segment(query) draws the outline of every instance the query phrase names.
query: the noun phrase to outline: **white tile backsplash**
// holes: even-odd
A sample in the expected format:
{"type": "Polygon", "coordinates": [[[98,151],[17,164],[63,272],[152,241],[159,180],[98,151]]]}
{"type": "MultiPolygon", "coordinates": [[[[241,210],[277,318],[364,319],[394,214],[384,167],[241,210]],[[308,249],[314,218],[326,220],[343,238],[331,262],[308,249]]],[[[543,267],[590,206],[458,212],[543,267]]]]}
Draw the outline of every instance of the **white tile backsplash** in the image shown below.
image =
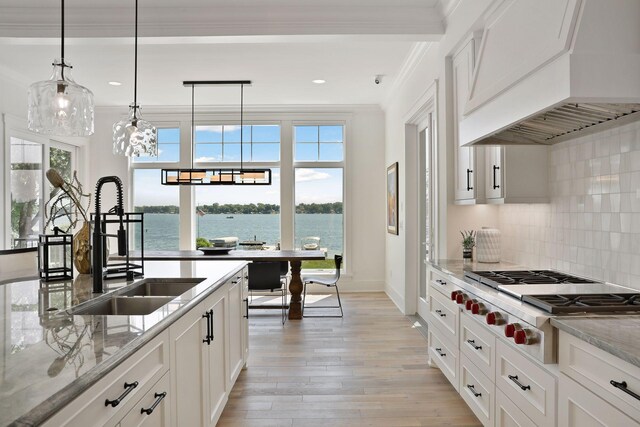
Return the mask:
{"type": "Polygon", "coordinates": [[[502,205],[499,209],[499,222],[502,235],[502,252],[504,260],[539,268],[551,268],[640,289],[640,121],[567,141],[550,147],[550,204],[512,205],[502,205]]]}

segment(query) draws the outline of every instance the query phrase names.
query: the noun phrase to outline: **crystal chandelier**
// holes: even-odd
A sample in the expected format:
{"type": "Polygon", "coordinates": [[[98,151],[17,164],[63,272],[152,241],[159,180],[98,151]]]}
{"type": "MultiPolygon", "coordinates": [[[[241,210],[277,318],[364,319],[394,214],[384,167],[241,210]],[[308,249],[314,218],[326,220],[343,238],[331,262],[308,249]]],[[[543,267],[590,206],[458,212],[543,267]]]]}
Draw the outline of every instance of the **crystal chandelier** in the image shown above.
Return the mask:
{"type": "Polygon", "coordinates": [[[137,59],[138,37],[138,0],[135,0],[135,15],[134,82],[134,98],[133,102],[129,107],[129,116],[113,125],[113,153],[123,155],[130,157],[148,156],[153,157],[157,156],[157,128],[147,121],[140,118],[140,108],[137,102],[137,59]]]}
{"type": "Polygon", "coordinates": [[[49,80],[41,81],[32,84],[28,91],[28,129],[36,133],[60,136],[91,136],[94,132],[94,104],[93,93],[88,89],[76,83],[71,76],[72,65],[64,60],[64,0],[61,0],[61,59],[55,59],[53,65],[53,72],[49,80]]]}

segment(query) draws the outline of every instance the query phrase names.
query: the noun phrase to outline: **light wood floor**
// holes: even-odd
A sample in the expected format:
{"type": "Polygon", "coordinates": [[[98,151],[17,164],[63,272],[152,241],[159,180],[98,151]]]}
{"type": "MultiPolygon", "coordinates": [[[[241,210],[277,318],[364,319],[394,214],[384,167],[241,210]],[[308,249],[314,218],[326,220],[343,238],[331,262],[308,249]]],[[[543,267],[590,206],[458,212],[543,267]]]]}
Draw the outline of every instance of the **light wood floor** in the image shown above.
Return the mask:
{"type": "Polygon", "coordinates": [[[250,352],[249,367],[240,374],[218,426],[477,426],[481,424],[439,370],[427,367],[427,341],[400,312],[384,293],[344,294],[345,319],[327,319],[306,318],[301,321],[288,321],[282,327],[278,310],[251,310],[250,315],[250,352]]]}

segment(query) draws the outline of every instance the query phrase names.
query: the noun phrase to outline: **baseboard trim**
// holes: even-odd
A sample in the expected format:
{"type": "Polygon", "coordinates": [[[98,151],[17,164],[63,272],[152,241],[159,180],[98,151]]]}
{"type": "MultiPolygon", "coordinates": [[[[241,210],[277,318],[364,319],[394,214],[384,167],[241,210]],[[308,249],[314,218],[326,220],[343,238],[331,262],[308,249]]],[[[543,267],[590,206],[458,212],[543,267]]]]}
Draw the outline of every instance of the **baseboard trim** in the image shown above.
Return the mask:
{"type": "Polygon", "coordinates": [[[405,314],[405,305],[404,296],[400,294],[394,289],[389,286],[390,285],[385,285],[384,291],[391,300],[397,307],[400,311],[401,313],[405,314]]]}

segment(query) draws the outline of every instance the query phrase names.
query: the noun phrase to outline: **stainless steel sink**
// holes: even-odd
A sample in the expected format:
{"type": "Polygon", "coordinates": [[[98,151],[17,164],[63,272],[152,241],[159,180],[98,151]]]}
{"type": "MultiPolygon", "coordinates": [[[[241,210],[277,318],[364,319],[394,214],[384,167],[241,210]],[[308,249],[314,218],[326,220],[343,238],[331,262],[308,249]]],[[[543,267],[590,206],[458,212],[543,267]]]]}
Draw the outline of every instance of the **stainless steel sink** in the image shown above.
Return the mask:
{"type": "Polygon", "coordinates": [[[91,315],[146,315],[151,313],[171,301],[174,297],[146,297],[142,298],[138,297],[114,296],[86,306],[71,310],[71,314],[78,315],[86,314],[91,315]]]}
{"type": "Polygon", "coordinates": [[[168,296],[175,297],[181,295],[203,281],[203,279],[183,279],[179,278],[165,279],[157,279],[149,278],[128,286],[127,290],[118,293],[123,296],[141,296],[145,297],[164,296],[168,296]]]}

